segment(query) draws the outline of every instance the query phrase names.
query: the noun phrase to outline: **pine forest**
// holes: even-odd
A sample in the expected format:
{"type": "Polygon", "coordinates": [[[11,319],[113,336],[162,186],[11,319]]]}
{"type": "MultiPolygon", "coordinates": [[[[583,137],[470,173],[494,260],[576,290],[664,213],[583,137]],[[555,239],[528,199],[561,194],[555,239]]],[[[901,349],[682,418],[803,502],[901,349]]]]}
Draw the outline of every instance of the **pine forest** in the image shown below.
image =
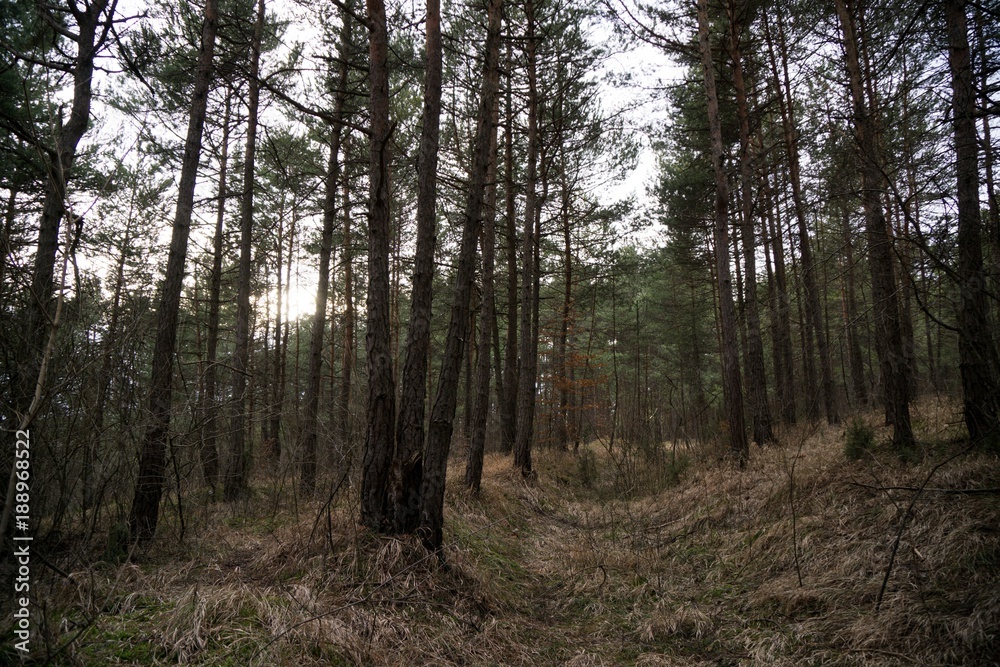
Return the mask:
{"type": "Polygon", "coordinates": [[[1000,164],[1000,2],[984,0],[0,0],[0,665],[478,666],[1000,665],[1000,164]]]}

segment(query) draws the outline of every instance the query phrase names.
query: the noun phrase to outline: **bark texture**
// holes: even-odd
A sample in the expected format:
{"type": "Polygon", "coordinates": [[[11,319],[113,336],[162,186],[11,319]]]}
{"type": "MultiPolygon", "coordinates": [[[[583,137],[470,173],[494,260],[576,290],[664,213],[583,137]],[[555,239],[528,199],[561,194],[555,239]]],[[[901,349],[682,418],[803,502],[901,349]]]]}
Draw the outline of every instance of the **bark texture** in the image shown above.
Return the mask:
{"type": "Polygon", "coordinates": [[[138,477],[129,515],[130,536],[133,541],[148,542],[155,535],[164,480],[171,403],[174,353],[176,346],[178,315],[197,176],[212,68],[218,20],[217,0],[206,0],[200,50],[196,71],[178,190],[178,198],[164,282],[157,311],[157,331],[153,354],[147,422],[141,445],[138,477]]]}

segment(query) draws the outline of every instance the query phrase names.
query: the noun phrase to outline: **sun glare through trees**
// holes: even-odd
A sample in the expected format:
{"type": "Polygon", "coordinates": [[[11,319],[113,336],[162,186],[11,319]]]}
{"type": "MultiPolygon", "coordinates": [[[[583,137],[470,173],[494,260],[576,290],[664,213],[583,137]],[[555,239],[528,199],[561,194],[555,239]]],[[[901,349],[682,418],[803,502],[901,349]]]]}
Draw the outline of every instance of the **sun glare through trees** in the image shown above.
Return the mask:
{"type": "Polygon", "coordinates": [[[966,0],[407,0],[0,0],[0,541],[0,582],[13,597],[0,620],[0,664],[411,665],[995,664],[1000,646],[1000,220],[995,158],[1000,147],[1000,7],[966,0]]]}

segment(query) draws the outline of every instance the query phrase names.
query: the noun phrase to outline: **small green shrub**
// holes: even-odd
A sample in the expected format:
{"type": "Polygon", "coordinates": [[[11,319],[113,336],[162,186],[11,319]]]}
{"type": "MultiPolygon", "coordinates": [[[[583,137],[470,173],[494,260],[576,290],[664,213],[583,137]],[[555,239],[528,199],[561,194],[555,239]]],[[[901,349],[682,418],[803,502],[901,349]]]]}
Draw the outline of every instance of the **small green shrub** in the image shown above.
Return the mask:
{"type": "Polygon", "coordinates": [[[844,453],[849,460],[857,460],[862,458],[872,450],[874,443],[875,436],[874,429],[869,425],[860,417],[855,417],[845,431],[844,453]]]}

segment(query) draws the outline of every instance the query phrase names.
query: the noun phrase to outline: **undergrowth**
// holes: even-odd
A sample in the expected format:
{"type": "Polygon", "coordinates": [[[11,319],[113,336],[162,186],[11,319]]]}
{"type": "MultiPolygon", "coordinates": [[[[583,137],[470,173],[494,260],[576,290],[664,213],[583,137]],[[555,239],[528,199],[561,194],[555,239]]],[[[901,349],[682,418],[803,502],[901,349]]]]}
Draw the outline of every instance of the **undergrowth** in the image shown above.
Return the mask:
{"type": "MultiPolygon", "coordinates": [[[[843,429],[803,426],[782,430],[777,444],[754,450],[745,470],[705,448],[666,448],[654,464],[625,460],[621,453],[594,442],[577,452],[538,452],[538,480],[526,481],[499,455],[487,455],[482,494],[472,497],[462,487],[459,461],[449,472],[445,568],[413,538],[373,535],[358,525],[354,490],[345,488],[325,510],[326,498],[266,508],[211,506],[184,542],[162,540],[132,561],[86,566],[67,553],[55,565],[69,576],[39,574],[34,646],[38,664],[85,665],[662,665],[987,665],[1000,655],[1000,462],[995,454],[966,452],[956,440],[952,406],[923,403],[916,410],[921,457],[908,463],[862,439],[863,458],[846,456],[843,429]]],[[[885,438],[877,427],[871,441],[885,438]]]]}

